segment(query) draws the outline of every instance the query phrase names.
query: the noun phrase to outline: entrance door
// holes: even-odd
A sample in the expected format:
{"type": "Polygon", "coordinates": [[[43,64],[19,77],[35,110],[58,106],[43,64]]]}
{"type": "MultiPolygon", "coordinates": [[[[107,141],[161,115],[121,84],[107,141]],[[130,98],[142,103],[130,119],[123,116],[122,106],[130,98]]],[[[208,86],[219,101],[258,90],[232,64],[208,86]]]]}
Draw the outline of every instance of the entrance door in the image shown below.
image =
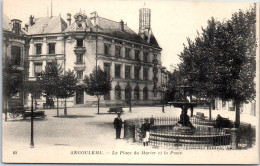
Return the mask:
{"type": "Polygon", "coordinates": [[[76,91],[76,104],[84,104],[84,91],[83,90],[80,90],[76,91]]]}

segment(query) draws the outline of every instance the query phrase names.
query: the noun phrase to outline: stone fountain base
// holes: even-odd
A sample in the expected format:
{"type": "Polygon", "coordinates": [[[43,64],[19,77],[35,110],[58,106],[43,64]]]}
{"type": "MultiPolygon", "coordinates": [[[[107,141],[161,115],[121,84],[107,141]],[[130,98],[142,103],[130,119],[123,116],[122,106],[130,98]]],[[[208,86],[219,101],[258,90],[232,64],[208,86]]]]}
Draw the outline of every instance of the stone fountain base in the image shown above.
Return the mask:
{"type": "Polygon", "coordinates": [[[183,135],[193,135],[195,132],[195,128],[188,127],[186,126],[177,125],[173,127],[173,129],[174,133],[178,135],[178,134],[183,135]]]}

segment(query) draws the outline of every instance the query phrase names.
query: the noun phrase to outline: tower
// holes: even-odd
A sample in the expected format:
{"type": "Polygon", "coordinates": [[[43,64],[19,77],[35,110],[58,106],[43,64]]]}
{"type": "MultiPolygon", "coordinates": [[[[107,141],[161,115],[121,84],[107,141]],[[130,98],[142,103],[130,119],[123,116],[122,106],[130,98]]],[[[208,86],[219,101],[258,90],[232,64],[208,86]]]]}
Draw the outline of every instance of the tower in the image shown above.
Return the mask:
{"type": "Polygon", "coordinates": [[[145,29],[149,30],[151,26],[151,9],[147,8],[143,8],[139,9],[139,31],[141,30],[145,30],[145,29]]]}
{"type": "Polygon", "coordinates": [[[151,29],[151,9],[147,8],[145,8],[145,4],[144,3],[144,7],[140,9],[139,10],[139,35],[145,40],[149,43],[150,43],[151,29]]]}

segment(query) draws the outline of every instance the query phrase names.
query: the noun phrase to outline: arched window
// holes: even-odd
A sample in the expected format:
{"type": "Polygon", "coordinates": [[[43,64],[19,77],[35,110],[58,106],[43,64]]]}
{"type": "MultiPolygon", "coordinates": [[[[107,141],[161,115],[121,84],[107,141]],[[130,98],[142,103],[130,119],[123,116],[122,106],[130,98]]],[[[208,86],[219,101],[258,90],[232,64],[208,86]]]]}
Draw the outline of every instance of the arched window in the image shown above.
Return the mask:
{"type": "Polygon", "coordinates": [[[139,100],[139,89],[138,85],[137,85],[134,90],[134,98],[135,100],[139,100]]]}
{"type": "Polygon", "coordinates": [[[121,100],[121,89],[119,85],[116,85],[115,88],[115,99],[117,100],[121,100]]]}
{"type": "Polygon", "coordinates": [[[128,84],[125,88],[125,100],[127,104],[129,104],[131,99],[131,92],[132,90],[130,85],[128,84]]]}
{"type": "Polygon", "coordinates": [[[143,89],[143,100],[148,100],[148,89],[146,85],[143,89]]]}

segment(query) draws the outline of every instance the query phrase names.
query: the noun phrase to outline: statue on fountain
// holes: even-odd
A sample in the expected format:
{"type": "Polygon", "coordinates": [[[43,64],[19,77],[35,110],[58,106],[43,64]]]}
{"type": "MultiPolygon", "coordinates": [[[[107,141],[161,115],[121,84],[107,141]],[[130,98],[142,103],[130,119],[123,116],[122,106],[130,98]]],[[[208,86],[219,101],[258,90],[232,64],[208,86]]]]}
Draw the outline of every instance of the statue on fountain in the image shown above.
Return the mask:
{"type": "Polygon", "coordinates": [[[182,109],[182,112],[180,116],[180,121],[178,121],[179,125],[180,123],[182,127],[183,126],[190,127],[191,129],[195,129],[195,128],[190,121],[189,116],[188,117],[187,112],[188,108],[184,105],[182,109]]]}
{"type": "Polygon", "coordinates": [[[173,103],[174,107],[178,107],[182,109],[182,112],[180,116],[180,119],[176,125],[174,125],[173,130],[178,134],[190,135],[195,133],[195,128],[190,121],[190,119],[188,115],[187,114],[188,109],[190,108],[191,110],[191,117],[193,114],[193,106],[194,108],[197,104],[196,102],[192,101],[192,96],[190,90],[191,87],[187,86],[178,86],[176,90],[176,97],[174,102],[173,103]]]}

